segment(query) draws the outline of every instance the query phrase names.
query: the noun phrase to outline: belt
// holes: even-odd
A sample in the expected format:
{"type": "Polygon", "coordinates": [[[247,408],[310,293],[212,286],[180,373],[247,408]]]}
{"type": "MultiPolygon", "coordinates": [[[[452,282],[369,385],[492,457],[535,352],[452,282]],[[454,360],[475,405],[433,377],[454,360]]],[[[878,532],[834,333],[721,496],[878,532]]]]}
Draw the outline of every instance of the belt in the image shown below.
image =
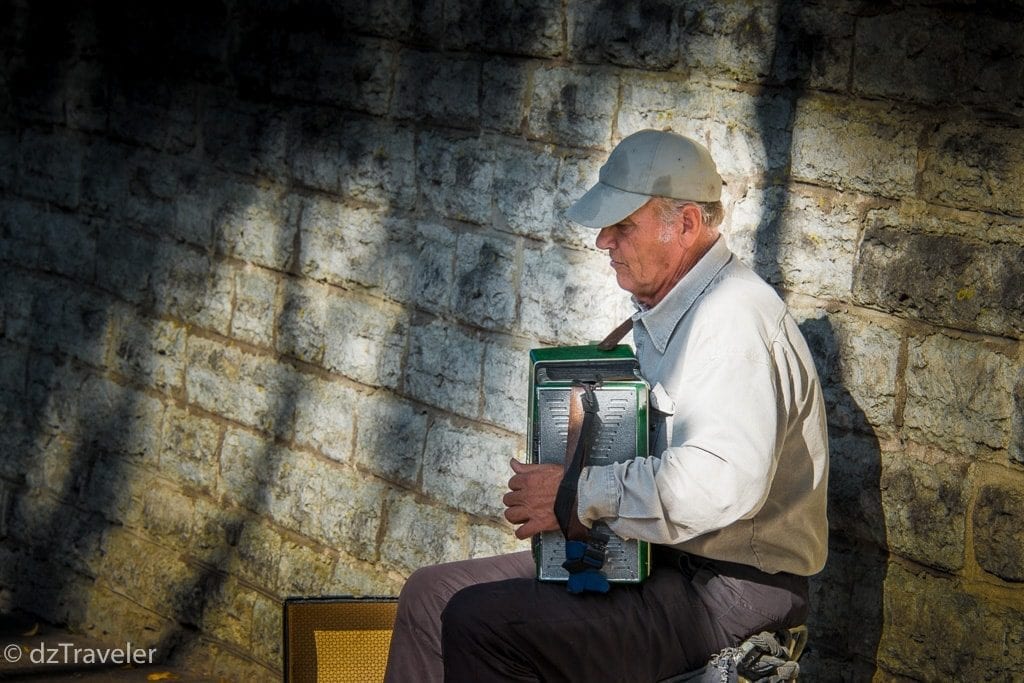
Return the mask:
{"type": "Polygon", "coordinates": [[[781,572],[773,574],[765,572],[751,565],[707,558],[664,545],[653,545],[652,553],[655,566],[671,567],[679,570],[690,580],[701,570],[707,568],[717,575],[726,576],[768,585],[781,586],[806,585],[807,577],[781,572]]]}

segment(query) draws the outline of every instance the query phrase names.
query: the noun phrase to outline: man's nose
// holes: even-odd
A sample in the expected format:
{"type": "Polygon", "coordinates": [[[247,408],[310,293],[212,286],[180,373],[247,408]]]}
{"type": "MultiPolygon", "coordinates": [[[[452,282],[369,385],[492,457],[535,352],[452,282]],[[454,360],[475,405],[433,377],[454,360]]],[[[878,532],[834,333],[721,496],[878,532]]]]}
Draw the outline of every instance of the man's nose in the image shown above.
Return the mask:
{"type": "Polygon", "coordinates": [[[607,249],[611,248],[613,242],[610,228],[606,227],[600,230],[595,240],[595,245],[600,249],[607,249]]]}

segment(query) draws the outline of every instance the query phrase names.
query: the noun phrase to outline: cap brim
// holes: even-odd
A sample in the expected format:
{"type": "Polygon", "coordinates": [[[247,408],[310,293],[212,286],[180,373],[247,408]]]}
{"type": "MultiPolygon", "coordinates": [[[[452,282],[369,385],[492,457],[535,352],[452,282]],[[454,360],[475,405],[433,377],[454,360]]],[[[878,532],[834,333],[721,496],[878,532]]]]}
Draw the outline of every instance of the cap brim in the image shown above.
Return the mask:
{"type": "Polygon", "coordinates": [[[652,197],[648,195],[629,192],[598,182],[565,211],[565,216],[572,221],[587,227],[599,229],[613,225],[621,221],[643,206],[652,197]]]}

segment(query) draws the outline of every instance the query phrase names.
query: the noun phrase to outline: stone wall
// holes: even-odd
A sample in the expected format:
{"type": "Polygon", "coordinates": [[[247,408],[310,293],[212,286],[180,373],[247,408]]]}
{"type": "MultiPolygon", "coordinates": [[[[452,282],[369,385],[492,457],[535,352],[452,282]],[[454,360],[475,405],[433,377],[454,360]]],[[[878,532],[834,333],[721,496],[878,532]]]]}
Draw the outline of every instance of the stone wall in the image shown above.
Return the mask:
{"type": "Polygon", "coordinates": [[[101,639],[157,646],[162,655],[230,680],[273,680],[280,674],[280,600],[288,595],[395,594],[415,566],[521,548],[500,516],[507,458],[524,452],[526,351],[533,346],[594,340],[630,310],[588,231],[565,222],[560,212],[590,184],[613,143],[641,127],[671,127],[707,142],[727,179],[728,243],[786,296],[815,352],[829,404],[832,452],[830,564],[815,581],[812,643],[803,667],[811,680],[1016,680],[1024,666],[1024,462],[1024,6],[1019,2],[869,2],[496,0],[105,3],[10,1],[0,8],[0,291],[0,608],[25,610],[101,639]]]}

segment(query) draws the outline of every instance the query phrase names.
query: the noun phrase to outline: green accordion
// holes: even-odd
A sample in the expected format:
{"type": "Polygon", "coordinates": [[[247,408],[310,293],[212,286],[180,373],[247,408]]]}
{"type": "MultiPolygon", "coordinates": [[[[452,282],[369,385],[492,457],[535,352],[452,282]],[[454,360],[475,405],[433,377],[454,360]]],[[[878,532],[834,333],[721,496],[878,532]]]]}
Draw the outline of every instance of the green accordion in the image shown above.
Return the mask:
{"type": "MultiPolygon", "coordinates": [[[[599,350],[595,345],[534,349],[530,351],[528,443],[530,462],[565,465],[573,387],[582,383],[592,386],[598,403],[597,424],[587,465],[605,465],[648,455],[648,384],[640,375],[638,362],[631,348],[621,344],[608,351],[599,350]]],[[[620,539],[600,521],[593,528],[609,533],[602,572],[611,583],[639,583],[649,577],[651,546],[643,541],[620,539]]],[[[567,581],[570,573],[561,566],[565,559],[565,540],[561,531],[548,531],[534,536],[532,541],[538,579],[548,581],[567,581]]]]}

